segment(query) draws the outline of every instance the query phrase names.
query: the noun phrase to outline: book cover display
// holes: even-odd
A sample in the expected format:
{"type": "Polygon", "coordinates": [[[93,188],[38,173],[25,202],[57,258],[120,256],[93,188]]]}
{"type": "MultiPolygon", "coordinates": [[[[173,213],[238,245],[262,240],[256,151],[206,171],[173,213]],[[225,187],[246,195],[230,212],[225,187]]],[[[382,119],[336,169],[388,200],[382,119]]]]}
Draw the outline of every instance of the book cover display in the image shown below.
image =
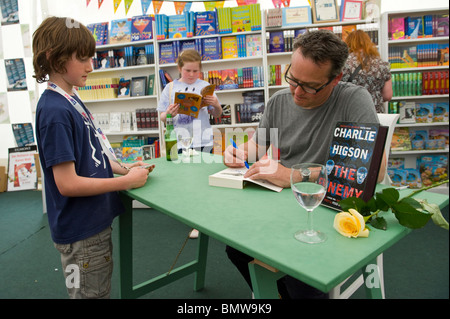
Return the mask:
{"type": "Polygon", "coordinates": [[[30,146],[11,148],[8,149],[9,158],[8,159],[8,172],[7,191],[14,191],[36,189],[37,187],[37,173],[35,159],[35,154],[37,154],[37,145],[30,145],[30,146]]]}
{"type": "Polygon", "coordinates": [[[142,16],[136,16],[132,17],[131,26],[131,41],[135,41],[148,40],[153,39],[152,25],[153,17],[151,16],[144,15],[142,16]]]}
{"type": "Polygon", "coordinates": [[[335,128],[332,141],[329,150],[329,156],[326,165],[328,177],[328,184],[327,193],[322,204],[336,210],[340,210],[339,201],[349,197],[356,197],[367,201],[373,196],[377,181],[379,168],[381,163],[384,150],[385,141],[388,128],[374,123],[360,123],[338,122],[335,128]]]}
{"type": "Polygon", "coordinates": [[[123,43],[127,43],[131,41],[131,18],[126,18],[128,19],[120,19],[111,21],[110,40],[110,44],[123,43]]]}

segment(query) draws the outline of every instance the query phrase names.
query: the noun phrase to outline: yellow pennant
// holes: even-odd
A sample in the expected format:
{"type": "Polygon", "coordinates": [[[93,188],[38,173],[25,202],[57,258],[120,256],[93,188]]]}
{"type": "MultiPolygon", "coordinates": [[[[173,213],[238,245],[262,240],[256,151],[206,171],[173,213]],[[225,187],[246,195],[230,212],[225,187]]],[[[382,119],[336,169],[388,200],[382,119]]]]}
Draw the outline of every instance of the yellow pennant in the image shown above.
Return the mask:
{"type": "Polygon", "coordinates": [[[117,9],[119,6],[122,0],[114,0],[114,13],[116,13],[117,9]]]}
{"type": "Polygon", "coordinates": [[[214,11],[214,8],[223,8],[224,4],[225,1],[211,1],[209,2],[204,2],[205,10],[208,11],[214,11]]]}

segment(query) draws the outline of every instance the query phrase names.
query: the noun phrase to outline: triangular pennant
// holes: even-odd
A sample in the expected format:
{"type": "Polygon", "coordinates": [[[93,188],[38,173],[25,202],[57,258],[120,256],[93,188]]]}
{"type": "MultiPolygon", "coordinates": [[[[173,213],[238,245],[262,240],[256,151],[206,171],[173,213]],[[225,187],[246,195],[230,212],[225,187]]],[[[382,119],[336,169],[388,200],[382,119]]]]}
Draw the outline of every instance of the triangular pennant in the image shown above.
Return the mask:
{"type": "Polygon", "coordinates": [[[114,0],[114,13],[116,13],[117,9],[120,4],[122,0],[114,0]]]}
{"type": "Polygon", "coordinates": [[[282,0],[282,2],[285,7],[289,7],[290,5],[290,0],[282,0]]]}
{"type": "Polygon", "coordinates": [[[154,13],[157,14],[158,14],[164,1],[154,1],[152,2],[154,9],[154,13]]]}
{"type": "Polygon", "coordinates": [[[104,0],[98,0],[98,8],[99,10],[104,0]]]}
{"type": "Polygon", "coordinates": [[[237,0],[237,2],[238,6],[242,6],[252,4],[254,4],[258,1],[256,0],[237,0]]]}
{"type": "Polygon", "coordinates": [[[142,14],[144,15],[146,14],[151,3],[151,0],[141,0],[142,14]]]}
{"type": "Polygon", "coordinates": [[[215,8],[223,8],[224,4],[225,1],[211,1],[207,2],[203,2],[205,7],[205,10],[208,11],[214,11],[215,8]]]}
{"type": "Polygon", "coordinates": [[[183,13],[185,5],[186,5],[186,2],[177,1],[175,2],[174,3],[175,11],[177,15],[179,15],[183,13]]]}
{"type": "Polygon", "coordinates": [[[86,0],[86,7],[89,5],[91,0],[86,0]]]}
{"type": "Polygon", "coordinates": [[[272,0],[273,4],[275,8],[281,8],[282,2],[282,0],[272,0]]]}
{"type": "Polygon", "coordinates": [[[129,9],[130,9],[131,6],[133,2],[133,0],[125,0],[125,14],[127,14],[129,9]]]}

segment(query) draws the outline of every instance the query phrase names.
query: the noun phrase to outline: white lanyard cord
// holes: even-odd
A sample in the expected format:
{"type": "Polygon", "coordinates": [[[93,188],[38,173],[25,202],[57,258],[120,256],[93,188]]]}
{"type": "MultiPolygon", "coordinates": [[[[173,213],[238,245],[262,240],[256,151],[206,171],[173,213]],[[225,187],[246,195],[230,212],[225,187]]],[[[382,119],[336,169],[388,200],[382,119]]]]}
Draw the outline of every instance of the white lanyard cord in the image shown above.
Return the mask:
{"type": "MultiPolygon", "coordinates": [[[[107,138],[103,133],[100,128],[97,129],[94,124],[92,114],[89,112],[84,110],[78,101],[72,97],[57,85],[49,81],[48,84],[48,88],[60,94],[66,98],[73,106],[85,120],[87,120],[88,124],[94,129],[95,135],[99,141],[103,151],[107,156],[111,160],[119,164],[123,168],[130,171],[130,168],[122,165],[117,159],[111,146],[107,138]]],[[[79,98],[77,91],[73,88],[73,93],[79,98]]]]}

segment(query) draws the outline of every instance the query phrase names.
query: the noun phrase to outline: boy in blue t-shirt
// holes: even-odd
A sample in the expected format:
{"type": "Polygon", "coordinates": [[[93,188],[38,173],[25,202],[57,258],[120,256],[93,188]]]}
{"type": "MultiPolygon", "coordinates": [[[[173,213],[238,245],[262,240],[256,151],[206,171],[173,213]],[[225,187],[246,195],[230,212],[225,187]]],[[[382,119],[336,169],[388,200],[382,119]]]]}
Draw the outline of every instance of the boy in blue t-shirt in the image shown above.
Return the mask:
{"type": "Polygon", "coordinates": [[[69,18],[50,17],[43,21],[33,35],[33,64],[37,83],[48,82],[48,87],[38,101],[36,116],[36,132],[39,154],[45,178],[46,202],[51,235],[56,247],[60,252],[62,264],[66,278],[66,284],[70,298],[109,298],[112,268],[111,224],[114,218],[125,211],[117,192],[143,186],[154,166],[142,170],[143,162],[121,165],[109,150],[110,146],[106,138],[94,126],[91,114],[79,98],[74,87],[84,87],[89,73],[92,71],[92,57],[95,52],[95,41],[89,30],[83,25],[69,18]],[[114,174],[124,175],[114,179],[114,174]]]}

